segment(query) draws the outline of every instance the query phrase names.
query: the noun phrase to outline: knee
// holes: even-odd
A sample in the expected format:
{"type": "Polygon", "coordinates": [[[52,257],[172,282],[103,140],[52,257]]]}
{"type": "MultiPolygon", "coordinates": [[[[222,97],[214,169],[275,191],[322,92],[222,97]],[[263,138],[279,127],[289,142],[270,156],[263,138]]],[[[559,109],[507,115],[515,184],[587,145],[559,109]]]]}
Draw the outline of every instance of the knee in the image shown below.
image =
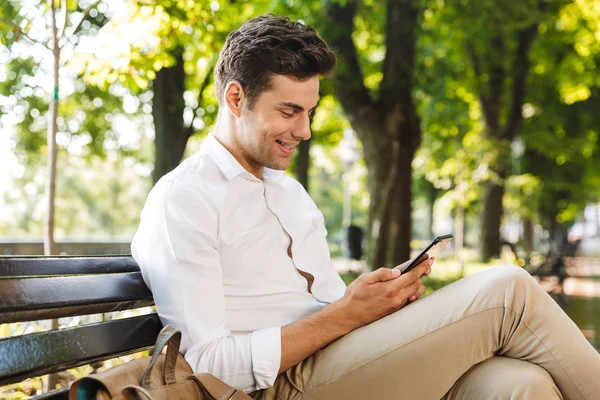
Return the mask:
{"type": "Polygon", "coordinates": [[[483,280],[483,284],[479,289],[485,292],[492,292],[500,294],[504,297],[513,298],[517,295],[522,295],[526,296],[539,290],[539,285],[535,279],[524,269],[515,265],[504,266],[492,268],[484,272],[485,276],[483,280]]]}
{"type": "Polygon", "coordinates": [[[561,394],[552,378],[546,370],[538,366],[527,368],[521,368],[519,372],[520,377],[519,382],[515,387],[515,391],[519,398],[544,399],[562,399],[561,394]]]}
{"type": "Polygon", "coordinates": [[[508,286],[525,286],[533,283],[537,284],[534,278],[523,268],[515,265],[507,265],[500,267],[494,268],[490,278],[489,283],[497,287],[505,288],[508,286]]]}
{"type": "Polygon", "coordinates": [[[529,400],[548,399],[562,399],[560,392],[549,373],[541,367],[529,362],[506,357],[494,356],[473,367],[459,379],[445,398],[446,399],[483,398],[508,399],[525,399],[529,400]]]}
{"type": "Polygon", "coordinates": [[[535,279],[523,268],[513,264],[500,267],[502,277],[509,282],[515,282],[530,283],[535,282],[535,279]]]}

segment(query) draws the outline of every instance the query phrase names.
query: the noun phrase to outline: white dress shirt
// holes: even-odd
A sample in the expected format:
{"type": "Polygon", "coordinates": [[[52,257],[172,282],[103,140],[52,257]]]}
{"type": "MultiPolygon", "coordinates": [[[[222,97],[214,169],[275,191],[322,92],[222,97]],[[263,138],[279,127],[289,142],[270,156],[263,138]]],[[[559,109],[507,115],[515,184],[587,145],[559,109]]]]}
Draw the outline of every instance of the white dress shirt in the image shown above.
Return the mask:
{"type": "Polygon", "coordinates": [[[244,169],[213,135],[208,135],[198,152],[185,160],[175,169],[160,179],[150,192],[141,214],[140,225],[131,245],[132,255],[139,265],[145,282],[153,293],[158,313],[163,324],[171,324],[182,332],[182,352],[194,371],[211,373],[227,383],[247,393],[272,386],[279,370],[281,355],[281,327],[319,310],[329,303],[343,296],[346,287],[331,263],[323,216],[302,186],[282,171],[265,169],[263,180],[258,179],[244,169]]]}

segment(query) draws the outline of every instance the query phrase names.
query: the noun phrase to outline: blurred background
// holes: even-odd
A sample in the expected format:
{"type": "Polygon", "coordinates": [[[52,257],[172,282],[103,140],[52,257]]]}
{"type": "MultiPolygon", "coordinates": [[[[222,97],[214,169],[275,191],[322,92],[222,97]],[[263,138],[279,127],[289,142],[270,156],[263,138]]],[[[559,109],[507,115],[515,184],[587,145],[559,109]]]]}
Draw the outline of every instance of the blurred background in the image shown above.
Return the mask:
{"type": "MultiPolygon", "coordinates": [[[[529,270],[566,310],[594,346],[600,346],[600,125],[600,0],[386,0],[210,0],[130,1],[102,0],[0,0],[0,255],[127,254],[147,194],[156,181],[197,150],[212,127],[218,110],[213,87],[213,69],[227,34],[252,17],[269,11],[315,27],[339,55],[336,73],[322,80],[320,101],[312,123],[313,137],[298,148],[289,174],[302,182],[325,216],[333,262],[348,283],[364,270],[400,264],[438,235],[453,233],[456,240],[439,258],[428,282],[429,292],[479,270],[515,263],[529,270]]],[[[0,398],[23,398],[41,391],[40,380],[32,380],[0,389],[0,398]]],[[[36,324],[0,324],[0,338],[51,328],[47,320],[36,324]]],[[[98,368],[72,370],[64,382],[98,368]]],[[[65,320],[59,326],[90,322],[65,320]]]]}

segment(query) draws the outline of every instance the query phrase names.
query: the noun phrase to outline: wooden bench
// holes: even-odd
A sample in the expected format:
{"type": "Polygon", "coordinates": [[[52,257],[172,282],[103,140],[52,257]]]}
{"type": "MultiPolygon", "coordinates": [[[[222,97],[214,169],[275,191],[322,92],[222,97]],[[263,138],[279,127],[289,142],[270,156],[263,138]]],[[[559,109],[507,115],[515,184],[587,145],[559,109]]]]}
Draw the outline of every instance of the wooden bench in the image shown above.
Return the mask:
{"type": "MultiPolygon", "coordinates": [[[[59,318],[127,310],[154,305],[151,293],[144,283],[138,266],[131,256],[66,257],[0,257],[0,324],[59,318]]],[[[0,339],[0,386],[22,381],[26,379],[101,361],[151,348],[162,326],[156,313],[144,315],[56,330],[0,339]]],[[[63,388],[40,396],[35,399],[68,399],[68,388],[63,388]]]]}

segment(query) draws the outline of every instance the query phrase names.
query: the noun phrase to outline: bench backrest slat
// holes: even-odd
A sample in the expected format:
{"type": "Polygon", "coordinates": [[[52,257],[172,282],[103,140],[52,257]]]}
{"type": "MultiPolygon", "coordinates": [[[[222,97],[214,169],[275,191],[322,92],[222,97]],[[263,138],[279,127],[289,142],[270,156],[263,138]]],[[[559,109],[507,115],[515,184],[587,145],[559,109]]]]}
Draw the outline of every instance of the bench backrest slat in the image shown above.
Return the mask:
{"type": "Polygon", "coordinates": [[[0,339],[0,385],[12,383],[51,372],[63,370],[151,348],[154,344],[157,336],[162,326],[156,313],[141,316],[82,326],[78,327],[0,339]]]}
{"type": "MultiPolygon", "coordinates": [[[[155,304],[151,293],[144,283],[139,267],[131,256],[109,256],[75,257],[69,256],[47,257],[0,257],[0,324],[77,316],[146,307],[155,304]]],[[[0,339],[0,385],[18,382],[25,379],[105,360],[151,348],[154,344],[162,326],[157,314],[151,314],[41,333],[35,333],[0,339]]],[[[42,395],[39,399],[66,400],[68,395],[64,389],[42,395]]]]}
{"type": "Polygon", "coordinates": [[[28,321],[112,311],[136,307],[141,307],[153,304],[152,294],[144,283],[140,272],[129,272],[101,275],[59,276],[40,278],[20,278],[0,279],[0,323],[28,321]]]}
{"type": "Polygon", "coordinates": [[[34,276],[69,275],[92,274],[101,274],[131,272],[137,272],[140,270],[134,259],[130,256],[113,256],[91,257],[70,256],[50,257],[39,257],[24,256],[20,257],[0,257],[0,278],[11,277],[34,276]]]}

